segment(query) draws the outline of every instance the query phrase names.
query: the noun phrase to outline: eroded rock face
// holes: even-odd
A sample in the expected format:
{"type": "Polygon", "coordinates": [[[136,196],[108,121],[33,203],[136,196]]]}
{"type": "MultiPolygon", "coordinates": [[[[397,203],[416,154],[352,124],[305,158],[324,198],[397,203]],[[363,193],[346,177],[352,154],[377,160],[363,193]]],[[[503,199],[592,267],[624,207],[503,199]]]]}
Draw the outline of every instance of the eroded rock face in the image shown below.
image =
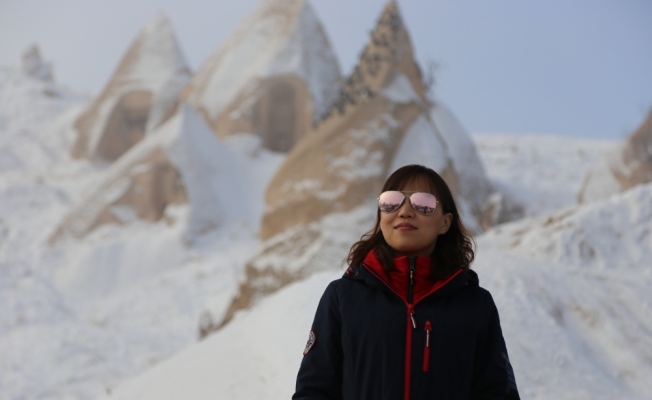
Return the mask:
{"type": "MultiPolygon", "coordinates": [[[[266,195],[267,209],[263,219],[260,237],[264,240],[299,224],[316,221],[332,212],[347,212],[367,201],[379,192],[391,166],[394,154],[404,134],[420,115],[427,111],[428,107],[423,91],[420,71],[413,58],[410,40],[395,3],[391,3],[386,6],[353,74],[347,79],[331,112],[318,126],[314,132],[297,144],[271,182],[266,195]],[[405,93],[402,98],[390,90],[397,79],[402,82],[401,87],[405,93]]],[[[440,172],[453,176],[452,172],[444,168],[440,172]]]]}
{"type": "Polygon", "coordinates": [[[314,122],[322,116],[335,98],[340,82],[340,73],[338,64],[322,26],[309,3],[304,0],[265,0],[227,39],[207,61],[202,65],[183,92],[182,98],[196,108],[220,138],[243,132],[259,134],[265,147],[278,152],[287,152],[298,140],[309,132],[314,122]]]}
{"type": "Polygon", "coordinates": [[[116,224],[121,225],[138,219],[154,222],[164,218],[166,207],[171,204],[182,204],[188,201],[186,190],[178,168],[170,160],[165,141],[155,143],[152,139],[152,143],[140,142],[128,155],[112,165],[103,179],[91,193],[67,215],[50,239],[51,245],[62,239],[71,238],[80,239],[98,227],[105,224],[116,224]]]}
{"type": "Polygon", "coordinates": [[[646,118],[638,129],[633,132],[626,140],[604,156],[589,173],[578,196],[579,203],[598,200],[641,184],[652,182],[652,110],[650,110],[646,118]]]}
{"type": "Polygon", "coordinates": [[[164,15],[160,14],[143,29],[135,39],[100,95],[94,99],[73,125],[79,134],[70,153],[75,158],[102,159],[106,161],[115,161],[130,148],[144,138],[147,132],[159,126],[173,115],[177,105],[179,94],[189,79],[190,73],[177,42],[171,25],[164,15]]]}
{"type": "Polygon", "coordinates": [[[642,124],[628,139],[622,153],[622,160],[625,168],[621,170],[615,170],[614,175],[623,188],[627,189],[640,184],[652,182],[652,110],[650,110],[645,120],[642,124]]]}
{"type": "Polygon", "coordinates": [[[441,174],[455,192],[459,195],[460,181],[444,138],[430,115],[432,105],[425,96],[420,70],[415,61],[409,36],[395,2],[390,2],[385,7],[353,73],[346,80],[333,107],[312,133],[302,139],[291,151],[269,185],[266,194],[266,208],[261,227],[262,244],[246,268],[246,276],[221,325],[229,321],[235,312],[252,304],[258,298],[317,271],[342,265],[351,245],[373,226],[376,213],[375,201],[388,175],[400,166],[416,163],[427,165],[441,174]]]}

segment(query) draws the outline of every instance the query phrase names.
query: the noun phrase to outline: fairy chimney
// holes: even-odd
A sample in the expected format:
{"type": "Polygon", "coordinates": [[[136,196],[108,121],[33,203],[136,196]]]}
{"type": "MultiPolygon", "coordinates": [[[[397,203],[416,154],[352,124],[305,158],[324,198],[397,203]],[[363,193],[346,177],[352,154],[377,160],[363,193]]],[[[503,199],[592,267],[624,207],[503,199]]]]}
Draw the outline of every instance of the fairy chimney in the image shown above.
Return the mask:
{"type": "MultiPolygon", "coordinates": [[[[410,140],[421,140],[425,135],[428,148],[421,149],[434,157],[430,162],[457,189],[458,183],[442,139],[432,125],[428,114],[429,105],[425,97],[420,70],[414,59],[411,43],[396,4],[392,2],[387,4],[353,72],[346,80],[330,113],[317,127],[314,133],[296,145],[270,183],[266,196],[267,211],[262,221],[261,238],[265,240],[294,226],[315,221],[332,212],[347,212],[378,194],[393,165],[394,156],[403,153],[400,148],[403,137],[409,132],[410,140]]],[[[401,162],[407,162],[410,155],[406,153],[401,162]]]]}
{"type": "Polygon", "coordinates": [[[578,198],[579,203],[598,200],[641,184],[652,182],[652,108],[642,124],[622,143],[602,157],[586,177],[578,198]]]}
{"type": "MultiPolygon", "coordinates": [[[[442,175],[459,199],[461,183],[447,142],[438,125],[445,129],[449,140],[458,140],[452,146],[459,155],[471,149],[470,161],[482,166],[469,138],[455,138],[466,133],[446,109],[433,111],[433,104],[426,98],[420,70],[415,60],[409,36],[395,2],[390,2],[385,7],[353,72],[346,80],[330,112],[311,134],[293,148],[269,184],[266,194],[266,208],[261,227],[261,246],[247,265],[245,279],[219,326],[229,321],[236,311],[248,307],[259,298],[316,271],[340,266],[352,243],[359,239],[361,234],[372,227],[375,216],[375,201],[387,176],[405,164],[422,164],[432,168],[442,175]]],[[[481,167],[477,175],[485,180],[482,185],[489,187],[481,167]]]]}
{"type": "Polygon", "coordinates": [[[98,159],[113,161],[117,159],[129,149],[144,138],[147,133],[171,117],[176,108],[179,94],[190,78],[190,71],[186,64],[170,23],[166,17],[161,13],[141,30],[134,40],[100,95],[95,98],[75,122],[74,126],[78,135],[71,151],[72,157],[98,159]]]}
{"type": "Polygon", "coordinates": [[[183,92],[182,98],[197,109],[220,138],[239,133],[252,133],[261,137],[263,146],[274,151],[286,152],[302,137],[310,131],[312,126],[326,111],[336,96],[341,78],[338,63],[322,26],[307,0],[264,0],[260,6],[240,25],[199,69],[183,92]]]}
{"type": "Polygon", "coordinates": [[[247,190],[235,187],[229,173],[232,167],[242,168],[243,160],[237,159],[215,136],[199,115],[188,104],[181,104],[178,112],[167,122],[137,144],[110,166],[94,190],[69,212],[50,239],[51,244],[67,238],[79,239],[101,226],[107,224],[123,225],[138,220],[155,222],[169,217],[165,210],[169,205],[189,203],[189,213],[186,229],[187,238],[221,226],[230,217],[224,207],[232,193],[224,191],[224,187],[229,186],[234,190],[247,190]]]}

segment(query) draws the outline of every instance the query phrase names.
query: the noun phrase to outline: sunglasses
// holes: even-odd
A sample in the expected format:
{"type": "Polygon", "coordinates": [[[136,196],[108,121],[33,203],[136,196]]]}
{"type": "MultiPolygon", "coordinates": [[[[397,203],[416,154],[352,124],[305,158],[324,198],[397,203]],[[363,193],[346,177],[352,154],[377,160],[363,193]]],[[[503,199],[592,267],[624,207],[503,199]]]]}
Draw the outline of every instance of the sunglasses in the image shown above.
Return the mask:
{"type": "Polygon", "coordinates": [[[438,202],[433,194],[422,192],[417,192],[387,191],[382,193],[378,199],[378,206],[380,211],[386,213],[392,213],[398,210],[402,205],[406,198],[406,194],[410,194],[408,197],[411,207],[418,213],[425,216],[433,214],[436,208],[438,202]]]}

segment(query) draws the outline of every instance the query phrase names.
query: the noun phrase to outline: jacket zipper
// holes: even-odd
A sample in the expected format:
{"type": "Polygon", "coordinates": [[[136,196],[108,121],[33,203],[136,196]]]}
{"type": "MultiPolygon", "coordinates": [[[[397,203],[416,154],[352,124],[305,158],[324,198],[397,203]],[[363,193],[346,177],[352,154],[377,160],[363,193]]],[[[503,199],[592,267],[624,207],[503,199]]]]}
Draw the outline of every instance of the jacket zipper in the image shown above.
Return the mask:
{"type": "Polygon", "coordinates": [[[423,372],[427,372],[429,368],[430,348],[430,336],[432,329],[431,323],[429,320],[425,322],[425,327],[426,337],[424,347],[423,372]]]}
{"type": "Polygon", "coordinates": [[[413,329],[417,328],[414,308],[413,306],[414,278],[416,263],[416,257],[408,257],[409,265],[408,299],[408,314],[407,329],[406,344],[405,377],[404,381],[405,385],[404,390],[404,400],[410,400],[411,372],[412,339],[413,329]]]}
{"type": "MultiPolygon", "coordinates": [[[[412,330],[416,328],[416,324],[414,308],[412,303],[413,299],[413,286],[416,257],[408,257],[411,274],[408,289],[408,303],[406,304],[408,309],[406,344],[406,360],[405,377],[404,400],[410,400],[410,380],[412,339],[412,330]]],[[[380,281],[384,283],[388,288],[400,298],[402,298],[397,292],[392,289],[390,284],[371,269],[367,267],[367,270],[380,281]]],[[[450,276],[442,285],[443,286],[456,277],[463,270],[459,270],[458,272],[450,276]]]]}

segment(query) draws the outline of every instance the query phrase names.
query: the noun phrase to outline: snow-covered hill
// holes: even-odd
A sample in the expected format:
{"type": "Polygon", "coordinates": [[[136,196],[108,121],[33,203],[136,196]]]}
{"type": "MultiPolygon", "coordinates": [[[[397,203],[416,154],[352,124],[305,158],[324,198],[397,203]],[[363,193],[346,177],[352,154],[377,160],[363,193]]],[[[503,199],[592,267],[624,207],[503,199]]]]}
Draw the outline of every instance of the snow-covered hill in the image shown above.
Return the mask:
{"type": "Polygon", "coordinates": [[[524,215],[528,216],[542,214],[576,202],[585,176],[604,153],[617,146],[617,141],[605,139],[590,139],[548,135],[524,134],[473,134],[473,136],[491,183],[516,206],[521,208],[524,215]]]}
{"type": "MultiPolygon", "coordinates": [[[[652,280],[652,268],[646,261],[652,257],[652,184],[597,203],[573,208],[573,218],[567,213],[554,226],[523,221],[491,231],[479,239],[477,259],[473,268],[479,273],[481,285],[492,292],[501,314],[502,325],[522,398],[543,399],[646,399],[652,390],[652,295],[649,290],[652,280]],[[599,246],[604,238],[612,238],[612,231],[624,232],[629,227],[635,237],[624,236],[624,241],[634,246],[612,246],[600,259],[610,266],[603,268],[592,266],[593,256],[561,258],[543,256],[538,247],[559,242],[549,230],[556,231],[568,248],[578,245],[577,232],[590,230],[595,233],[579,240],[590,246],[599,246]],[[503,236],[513,237],[515,229],[528,227],[533,243],[524,240],[519,246],[523,251],[512,251],[504,246],[503,236]],[[622,259],[633,260],[631,264],[623,265],[622,259]],[[637,249],[634,261],[631,256],[633,247],[637,249]],[[615,217],[600,220],[607,214],[615,217]]],[[[239,314],[230,324],[216,334],[120,387],[110,398],[152,400],[189,398],[198,399],[226,398],[233,399],[288,399],[292,393],[304,343],[320,296],[328,283],[343,273],[334,267],[332,272],[321,273],[287,287],[250,310],[239,314]]],[[[559,213],[540,217],[542,221],[558,218],[559,213]]]]}
{"type": "MultiPolygon", "coordinates": [[[[349,223],[362,232],[374,214],[374,204],[359,206],[348,214],[331,214],[326,222],[332,235],[313,245],[327,250],[328,257],[320,257],[326,270],[288,286],[238,314],[222,329],[199,343],[199,331],[222,319],[243,277],[246,263],[262,251],[257,228],[265,206],[262,193],[285,156],[266,151],[255,136],[239,135],[211,144],[206,130],[190,110],[183,111],[157,132],[179,141],[185,125],[188,140],[197,139],[195,149],[220,146],[216,181],[231,189],[217,194],[226,217],[217,228],[188,236],[193,201],[166,206],[165,217],[155,222],[140,219],[99,226],[81,238],[48,245],[48,240],[71,210],[78,209],[127,159],[111,164],[69,158],[75,135],[71,126],[89,100],[39,73],[33,74],[14,68],[0,66],[0,399],[62,398],[91,399],[108,394],[119,399],[289,398],[315,308],[326,284],[343,273],[339,262],[355,236],[337,235],[339,225],[349,223]]],[[[601,154],[615,145],[611,141],[530,135],[485,135],[473,135],[474,142],[456,142],[449,150],[454,153],[476,145],[487,176],[513,206],[521,206],[526,219],[497,227],[478,238],[478,252],[474,268],[497,302],[522,397],[539,399],[616,398],[646,399],[652,391],[652,271],[652,185],[641,186],[599,202],[575,205],[585,173],[601,154]]],[[[140,147],[165,141],[163,136],[142,141],[140,147]]],[[[435,124],[446,124],[447,116],[432,116],[435,124]]],[[[286,246],[283,236],[269,246],[286,246]]],[[[288,267],[300,269],[303,258],[288,267]]],[[[199,153],[185,152],[186,160],[199,153]]],[[[201,191],[201,178],[194,187],[201,191]]]]}
{"type": "MultiPolygon", "coordinates": [[[[223,194],[222,211],[228,215],[221,227],[189,238],[187,230],[193,202],[166,208],[166,218],[156,223],[136,220],[121,226],[113,224],[103,225],[80,240],[63,241],[50,247],[48,240],[69,211],[86,199],[114,168],[106,164],[72,160],[68,153],[75,137],[72,124],[87,99],[53,83],[33,78],[13,68],[3,67],[0,73],[0,305],[0,398],[92,398],[196,342],[202,316],[219,319],[235,292],[244,264],[257,244],[257,226],[263,207],[263,192],[267,181],[284,157],[265,151],[256,137],[242,135],[223,141],[220,146],[225,158],[216,163],[227,163],[222,183],[229,186],[232,179],[243,189],[223,194]]],[[[190,140],[202,132],[191,124],[190,140]]],[[[189,140],[196,145],[206,147],[202,141],[189,140]]]]}

